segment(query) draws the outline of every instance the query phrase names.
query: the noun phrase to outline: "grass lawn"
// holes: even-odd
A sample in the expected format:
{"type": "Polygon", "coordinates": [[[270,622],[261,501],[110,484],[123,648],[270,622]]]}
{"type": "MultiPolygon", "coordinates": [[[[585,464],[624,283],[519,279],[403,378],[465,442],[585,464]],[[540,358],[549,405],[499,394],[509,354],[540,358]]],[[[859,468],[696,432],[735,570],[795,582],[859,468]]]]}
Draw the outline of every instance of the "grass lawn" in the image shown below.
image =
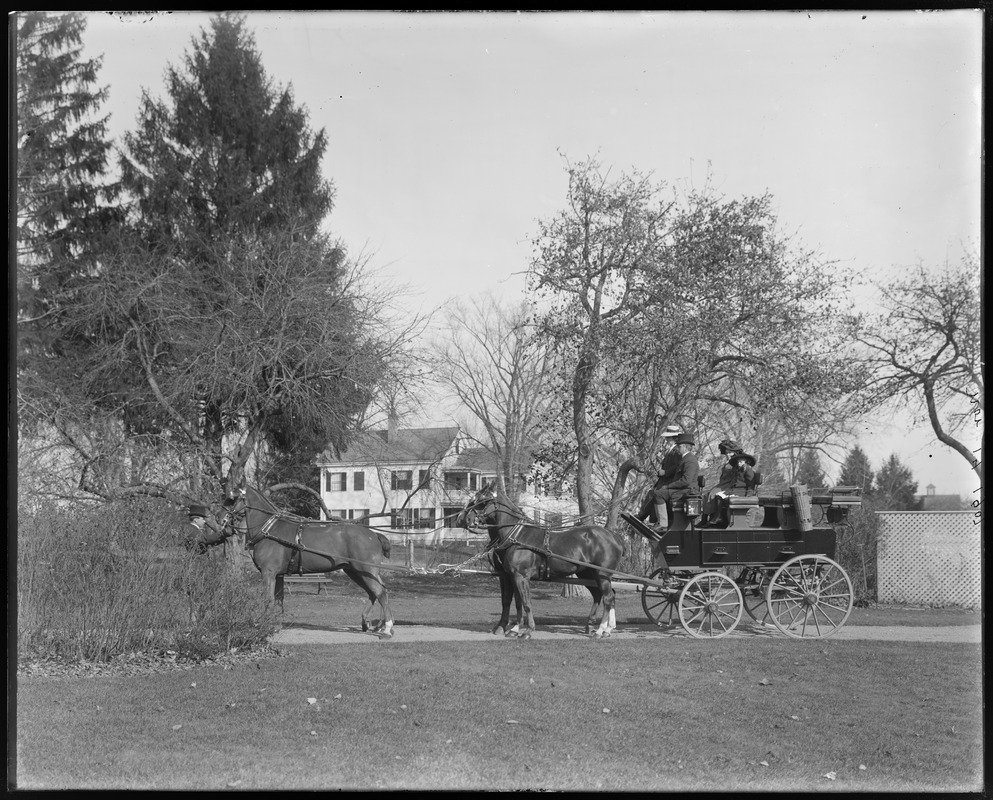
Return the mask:
{"type": "MultiPolygon", "coordinates": [[[[38,789],[553,789],[635,791],[979,791],[982,787],[982,659],[979,645],[770,638],[696,640],[686,639],[456,642],[406,643],[402,641],[292,647],[282,658],[150,675],[21,679],[17,688],[17,786],[38,789]]],[[[458,624],[488,630],[500,608],[494,579],[445,578],[442,597],[427,584],[393,579],[394,612],[399,624],[458,624]]],[[[329,593],[300,588],[285,601],[288,624],[357,625],[363,599],[357,589],[338,577],[329,593]]],[[[555,586],[535,595],[536,620],[585,619],[587,598],[561,598],[555,586]]],[[[636,593],[622,597],[621,619],[643,619],[636,593]]],[[[978,622],[978,615],[947,612],[947,618],[978,622]]],[[[909,610],[907,620],[944,612],[909,610]]]]}
{"type": "MultiPolygon", "coordinates": [[[[383,573],[389,590],[393,614],[398,624],[438,625],[487,631],[497,620],[500,610],[500,594],[496,578],[485,575],[444,576],[440,575],[409,576],[396,573],[383,573]]],[[[319,594],[315,584],[293,585],[285,601],[284,624],[320,627],[358,625],[366,596],[344,575],[335,572],[330,583],[319,594]]],[[[959,609],[931,609],[897,606],[853,608],[845,626],[901,626],[936,627],[980,624],[980,613],[959,609]]],[[[591,605],[590,595],[583,589],[578,597],[561,597],[562,584],[537,583],[532,585],[533,607],[538,627],[544,622],[558,624],[570,621],[583,625],[591,605]]],[[[636,591],[618,591],[616,612],[618,624],[651,624],[642,608],[640,594],[636,591]]]]}

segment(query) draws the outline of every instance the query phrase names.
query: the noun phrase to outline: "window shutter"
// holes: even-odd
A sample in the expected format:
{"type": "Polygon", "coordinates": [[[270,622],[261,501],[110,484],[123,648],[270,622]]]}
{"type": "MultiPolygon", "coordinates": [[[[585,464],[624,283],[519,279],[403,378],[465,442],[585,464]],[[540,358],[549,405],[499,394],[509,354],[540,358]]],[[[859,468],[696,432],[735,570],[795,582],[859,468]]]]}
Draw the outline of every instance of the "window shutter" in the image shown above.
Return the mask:
{"type": "Polygon", "coordinates": [[[365,475],[364,472],[359,471],[353,473],[353,489],[356,491],[360,491],[364,490],[364,479],[365,475]]]}

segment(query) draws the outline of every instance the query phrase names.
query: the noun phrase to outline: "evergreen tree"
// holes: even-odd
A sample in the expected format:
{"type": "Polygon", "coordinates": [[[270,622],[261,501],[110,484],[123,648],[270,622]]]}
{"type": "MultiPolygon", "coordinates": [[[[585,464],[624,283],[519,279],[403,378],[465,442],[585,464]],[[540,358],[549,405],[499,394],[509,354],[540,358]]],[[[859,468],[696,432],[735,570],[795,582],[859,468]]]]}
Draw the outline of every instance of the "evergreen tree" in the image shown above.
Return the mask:
{"type": "Polygon", "coordinates": [[[137,201],[137,225],[151,245],[180,241],[192,257],[204,257],[210,243],[226,237],[293,227],[313,235],[333,206],[333,185],[321,176],[320,163],[327,145],[325,131],[310,132],[305,109],[295,107],[291,88],[276,90],[265,72],[252,35],[246,29],[244,16],[226,12],[210,19],[211,32],[202,31],[185,57],[183,71],[170,65],[166,74],[167,101],[157,101],[145,94],[141,101],[137,131],[125,134],[121,167],[124,187],[137,201]]]}
{"type": "Polygon", "coordinates": [[[873,483],[874,475],[867,456],[857,444],[848,453],[842,467],[838,483],[841,486],[852,486],[861,488],[864,497],[872,494],[874,489],[873,483]]]}
{"type": "Polygon", "coordinates": [[[106,137],[108,116],[96,117],[108,91],[95,85],[102,59],[82,60],[80,45],[86,22],[79,13],[20,12],[16,23],[17,131],[17,163],[16,170],[18,335],[21,356],[31,353],[53,320],[73,277],[91,269],[95,256],[99,235],[119,214],[112,203],[117,187],[105,178],[110,143],[106,137]]]}
{"type": "Polygon", "coordinates": [[[821,467],[817,451],[812,449],[804,449],[801,454],[796,475],[795,482],[799,484],[804,484],[810,487],[823,487],[827,485],[827,480],[821,467]]]}
{"type": "Polygon", "coordinates": [[[61,328],[62,344],[76,348],[59,363],[62,379],[45,398],[48,417],[57,424],[63,447],[76,453],[77,484],[88,496],[108,499],[134,493],[158,494],[175,499],[212,496],[219,484],[240,482],[249,463],[255,463],[270,483],[307,475],[314,456],[325,448],[342,449],[382,380],[401,380],[387,374],[413,332],[393,329],[379,314],[393,300],[388,291],[369,297],[361,276],[362,264],[349,260],[344,247],[317,229],[332,206],[332,185],[319,174],[326,138],[309,133],[305,111],[293,106],[291,91],[274,91],[241,17],[224,13],[212,19],[210,32],[194,39],[183,70],[168,70],[168,101],[143,99],[136,132],[126,135],[121,184],[135,204],[129,223],[103,250],[99,274],[84,282],[61,328]]]}
{"type": "Polygon", "coordinates": [[[889,458],[880,468],[875,477],[875,489],[879,510],[897,510],[901,511],[918,510],[922,507],[922,501],[917,498],[917,482],[913,480],[913,476],[910,470],[900,462],[894,453],[889,458]]]}

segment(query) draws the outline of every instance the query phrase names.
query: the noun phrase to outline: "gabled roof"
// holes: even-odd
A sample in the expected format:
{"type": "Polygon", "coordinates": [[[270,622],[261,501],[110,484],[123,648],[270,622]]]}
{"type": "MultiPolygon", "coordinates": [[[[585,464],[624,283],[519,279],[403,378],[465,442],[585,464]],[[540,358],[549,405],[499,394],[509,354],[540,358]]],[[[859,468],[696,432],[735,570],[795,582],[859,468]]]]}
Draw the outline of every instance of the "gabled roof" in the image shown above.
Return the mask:
{"type": "Polygon", "coordinates": [[[466,449],[459,453],[454,462],[448,469],[453,470],[472,470],[484,472],[494,472],[495,456],[484,448],[478,447],[476,448],[466,449]]]}
{"type": "Polygon", "coordinates": [[[332,451],[326,451],[317,458],[317,466],[347,466],[365,464],[431,464],[441,459],[451,448],[460,431],[458,427],[426,428],[398,429],[391,434],[387,430],[369,431],[358,434],[341,456],[337,458],[332,451]]]}

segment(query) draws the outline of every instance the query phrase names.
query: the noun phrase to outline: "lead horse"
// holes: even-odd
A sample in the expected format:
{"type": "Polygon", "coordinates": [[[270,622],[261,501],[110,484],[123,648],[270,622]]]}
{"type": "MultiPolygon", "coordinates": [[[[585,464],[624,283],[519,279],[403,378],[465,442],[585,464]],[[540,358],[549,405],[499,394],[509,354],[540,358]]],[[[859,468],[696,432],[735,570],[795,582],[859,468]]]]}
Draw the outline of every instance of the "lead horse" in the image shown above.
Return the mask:
{"type": "Polygon", "coordinates": [[[532,580],[553,580],[574,574],[584,580],[593,598],[593,605],[587,619],[586,634],[590,634],[597,609],[602,605],[602,614],[594,637],[607,637],[615,626],[615,594],[610,577],[617,568],[624,551],[624,539],[601,526],[589,525],[554,531],[525,522],[523,514],[504,496],[499,496],[489,484],[478,491],[467,503],[455,520],[459,527],[487,527],[489,534],[494,566],[498,572],[501,588],[502,614],[492,633],[505,631],[505,635],[529,639],[535,630],[531,601],[530,584],[532,580]],[[517,602],[518,624],[508,629],[511,598],[517,602]]]}
{"type": "Polygon", "coordinates": [[[370,631],[370,616],[378,601],[383,615],[371,631],[383,638],[391,637],[394,623],[385,586],[380,576],[380,564],[389,556],[390,542],[385,536],[362,525],[338,521],[314,521],[283,513],[262,493],[250,486],[231,490],[223,501],[226,513],[222,526],[232,534],[238,532],[246,536],[246,542],[252,549],[253,560],[262,575],[266,598],[277,599],[277,585],[281,590],[282,576],[289,574],[310,574],[341,570],[365,591],[369,599],[369,606],[362,613],[362,631],[370,631]]]}

